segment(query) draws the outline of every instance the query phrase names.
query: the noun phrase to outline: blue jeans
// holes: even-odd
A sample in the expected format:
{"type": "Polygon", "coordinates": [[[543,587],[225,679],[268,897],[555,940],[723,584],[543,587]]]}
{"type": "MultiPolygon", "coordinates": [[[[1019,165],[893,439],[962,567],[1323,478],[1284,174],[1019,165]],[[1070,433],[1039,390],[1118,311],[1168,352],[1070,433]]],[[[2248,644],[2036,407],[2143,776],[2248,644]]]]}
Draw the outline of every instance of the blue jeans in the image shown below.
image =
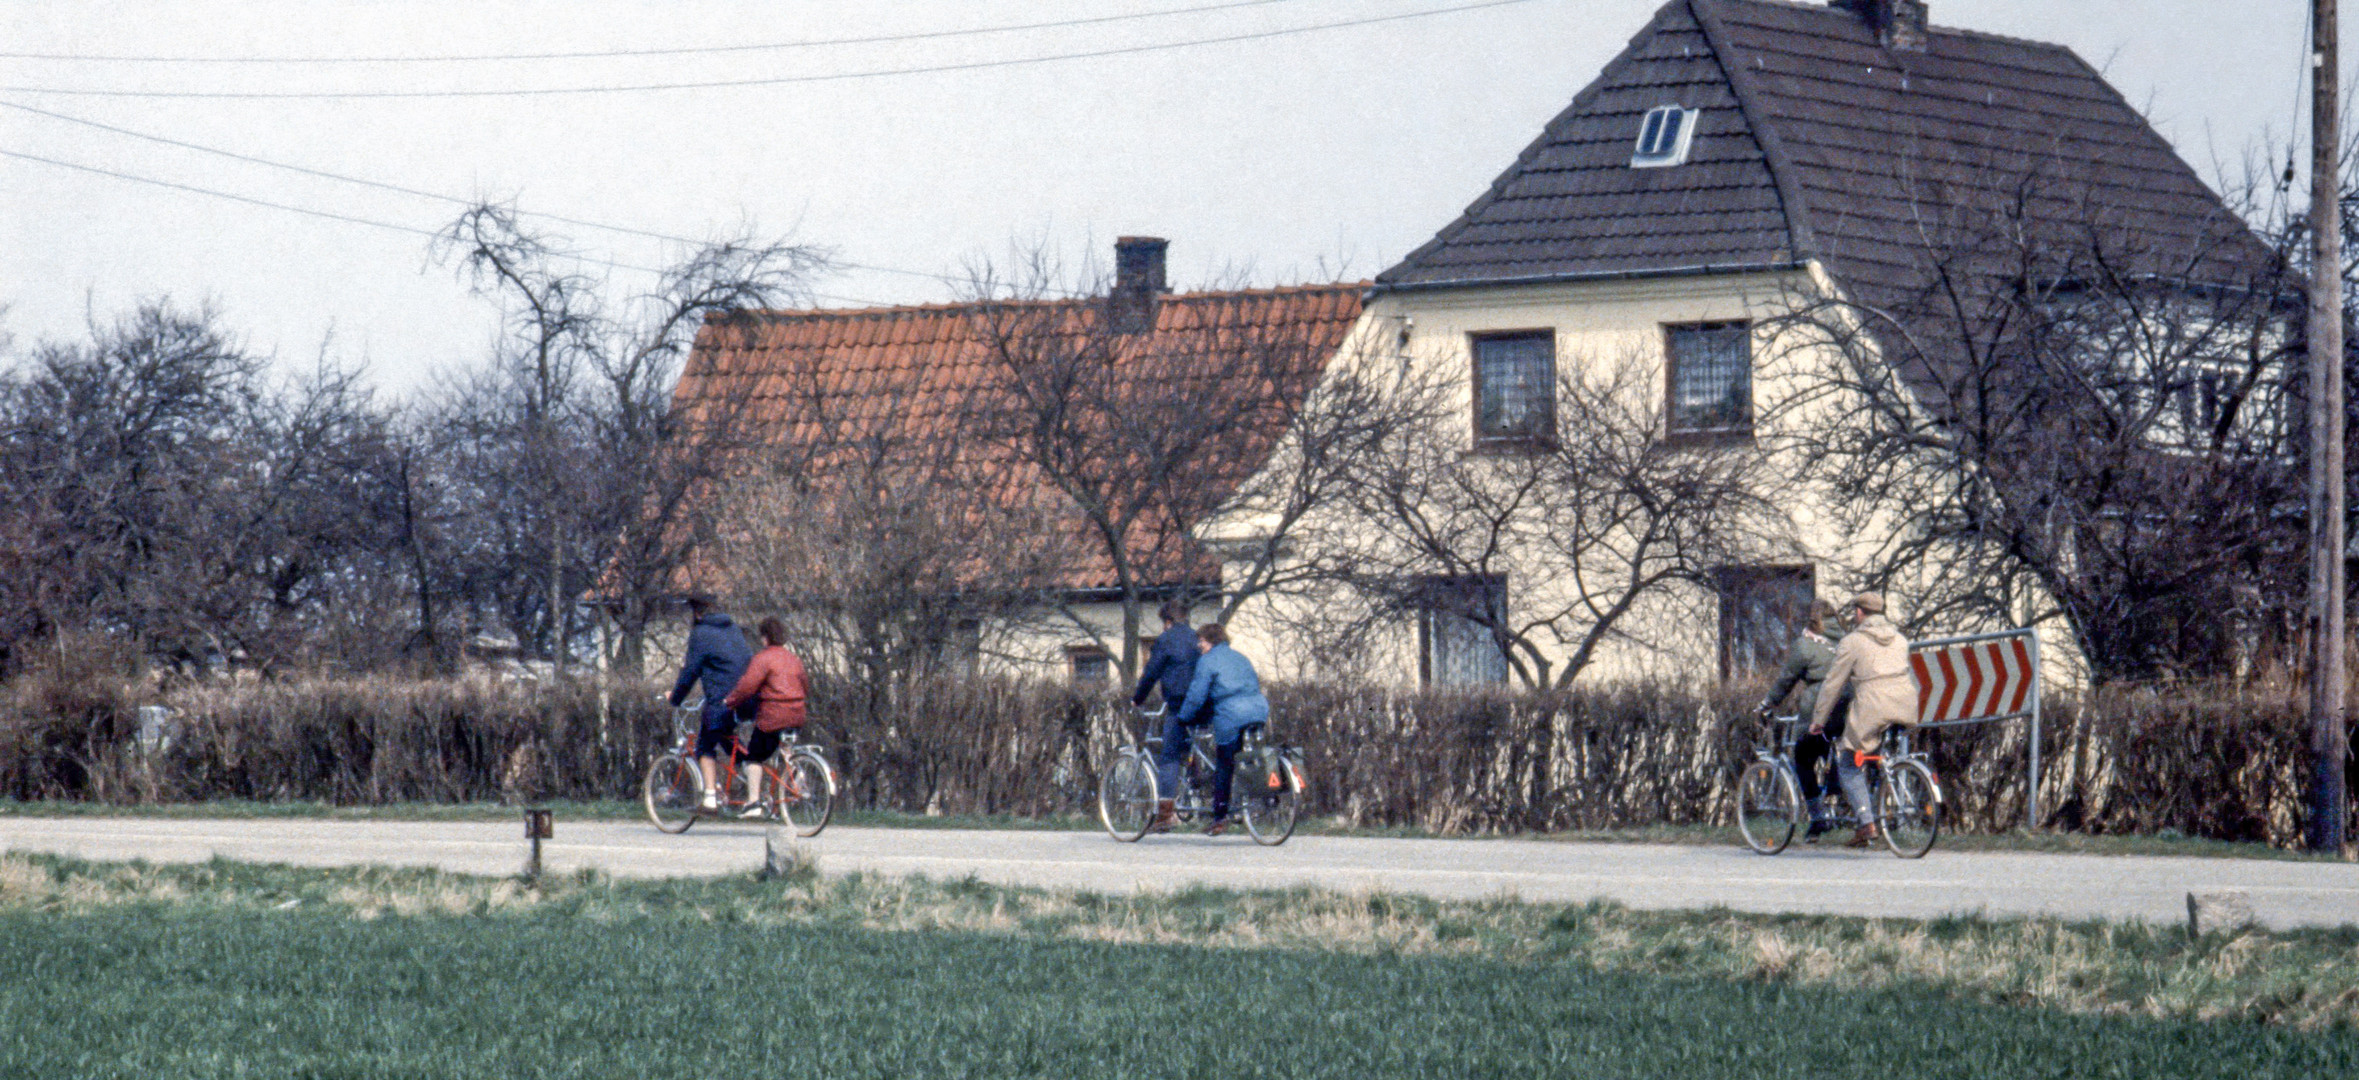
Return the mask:
{"type": "Polygon", "coordinates": [[[1198,725],[1184,722],[1179,717],[1175,706],[1167,716],[1159,755],[1158,794],[1160,798],[1175,798],[1179,790],[1180,770],[1188,755],[1191,743],[1191,730],[1198,725]]]}
{"type": "Polygon", "coordinates": [[[1857,823],[1864,825],[1873,822],[1874,816],[1869,787],[1864,768],[1855,763],[1854,754],[1847,750],[1838,750],[1835,756],[1837,780],[1843,793],[1855,812],[1857,823]]]}

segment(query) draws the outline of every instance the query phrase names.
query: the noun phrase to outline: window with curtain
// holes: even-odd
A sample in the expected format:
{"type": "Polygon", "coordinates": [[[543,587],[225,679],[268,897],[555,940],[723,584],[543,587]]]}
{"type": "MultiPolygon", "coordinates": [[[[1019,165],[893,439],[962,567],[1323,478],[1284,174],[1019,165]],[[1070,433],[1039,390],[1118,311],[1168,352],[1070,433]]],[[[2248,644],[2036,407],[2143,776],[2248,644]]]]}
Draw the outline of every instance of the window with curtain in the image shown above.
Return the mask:
{"type": "Polygon", "coordinates": [[[1751,330],[1749,322],[1719,322],[1666,327],[1668,366],[1668,428],[1671,435],[1749,435],[1753,424],[1751,330]]]}
{"type": "Polygon", "coordinates": [[[1555,435],[1555,383],[1553,330],[1477,336],[1472,342],[1476,407],[1475,426],[1477,443],[1545,442],[1555,435]]]}

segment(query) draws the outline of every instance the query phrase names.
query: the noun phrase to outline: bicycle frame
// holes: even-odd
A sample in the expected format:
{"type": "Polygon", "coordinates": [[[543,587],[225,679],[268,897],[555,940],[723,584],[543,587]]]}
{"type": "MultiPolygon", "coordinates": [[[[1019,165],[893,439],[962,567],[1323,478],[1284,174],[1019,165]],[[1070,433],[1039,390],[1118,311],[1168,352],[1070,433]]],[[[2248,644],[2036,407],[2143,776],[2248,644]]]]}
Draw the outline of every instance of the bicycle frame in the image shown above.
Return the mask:
{"type": "Polygon", "coordinates": [[[1878,767],[1869,777],[1871,794],[1880,791],[1884,778],[1894,764],[1911,763],[1919,765],[1932,780],[1931,797],[1934,802],[1946,803],[1946,799],[1941,780],[1929,757],[1912,749],[1909,730],[1896,727],[1886,735],[1887,749],[1881,754],[1854,754],[1854,766],[1864,769],[1868,763],[1876,763],[1878,767]]]}
{"type": "MultiPolygon", "coordinates": [[[[742,775],[748,723],[740,723],[727,741],[728,758],[725,765],[716,760],[722,778],[718,801],[723,809],[741,810],[754,803],[739,796],[738,778],[742,775]]],[[[695,752],[695,745],[701,722],[701,703],[674,706],[674,737],[671,752],[692,762],[701,762],[695,752]]],[[[789,729],[783,732],[780,746],[770,759],[761,762],[765,786],[800,799],[802,793],[791,789],[792,772],[779,767],[799,745],[799,730],[789,729]]]]}
{"type": "MultiPolygon", "coordinates": [[[[1170,793],[1176,813],[1185,818],[1210,815],[1212,808],[1210,785],[1217,770],[1217,747],[1209,724],[1191,729],[1189,754],[1182,760],[1179,790],[1170,793]]],[[[1153,733],[1135,741],[1138,752],[1151,755],[1160,772],[1160,751],[1164,744],[1160,729],[1167,713],[1165,706],[1153,710],[1135,709],[1136,716],[1147,721],[1153,733]]],[[[1267,737],[1266,725],[1258,725],[1242,731],[1238,753],[1241,760],[1249,749],[1260,749],[1267,737]]],[[[1288,783],[1296,793],[1304,790],[1303,778],[1291,754],[1281,753],[1281,760],[1288,783]]]]}
{"type": "Polygon", "coordinates": [[[1794,763],[1793,751],[1798,742],[1805,718],[1795,714],[1768,717],[1771,723],[1779,725],[1780,735],[1775,744],[1763,744],[1755,746],[1755,760],[1769,762],[1782,768],[1799,783],[1799,772],[1794,763]]]}

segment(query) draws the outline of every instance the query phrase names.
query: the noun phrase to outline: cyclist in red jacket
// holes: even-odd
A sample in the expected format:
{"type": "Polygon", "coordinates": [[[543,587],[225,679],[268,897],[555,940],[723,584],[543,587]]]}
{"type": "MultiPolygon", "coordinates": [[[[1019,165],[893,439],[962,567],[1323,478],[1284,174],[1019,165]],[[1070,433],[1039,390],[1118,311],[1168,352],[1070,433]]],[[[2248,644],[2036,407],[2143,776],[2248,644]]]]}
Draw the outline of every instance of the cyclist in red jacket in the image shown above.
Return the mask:
{"type": "Polygon", "coordinates": [[[755,732],[748,742],[742,759],[747,781],[748,807],[741,816],[754,817],[763,813],[760,802],[763,783],[761,765],[778,751],[784,731],[797,730],[805,723],[808,688],[807,672],[800,658],[785,646],[785,629],[778,618],[764,618],[758,629],[766,647],[755,653],[735,688],[724,698],[724,706],[733,710],[750,701],[755,704],[755,732]]]}

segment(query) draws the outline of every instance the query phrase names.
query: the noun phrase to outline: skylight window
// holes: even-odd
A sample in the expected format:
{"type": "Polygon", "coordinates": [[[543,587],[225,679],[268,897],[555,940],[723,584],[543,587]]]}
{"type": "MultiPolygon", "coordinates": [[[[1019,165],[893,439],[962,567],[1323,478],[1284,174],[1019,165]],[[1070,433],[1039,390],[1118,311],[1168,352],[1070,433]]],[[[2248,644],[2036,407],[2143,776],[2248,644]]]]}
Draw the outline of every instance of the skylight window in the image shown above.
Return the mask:
{"type": "Polygon", "coordinates": [[[1697,111],[1676,105],[1665,105],[1651,109],[1645,114],[1630,165],[1634,168],[1653,168],[1680,165],[1687,159],[1693,136],[1697,111]]]}

